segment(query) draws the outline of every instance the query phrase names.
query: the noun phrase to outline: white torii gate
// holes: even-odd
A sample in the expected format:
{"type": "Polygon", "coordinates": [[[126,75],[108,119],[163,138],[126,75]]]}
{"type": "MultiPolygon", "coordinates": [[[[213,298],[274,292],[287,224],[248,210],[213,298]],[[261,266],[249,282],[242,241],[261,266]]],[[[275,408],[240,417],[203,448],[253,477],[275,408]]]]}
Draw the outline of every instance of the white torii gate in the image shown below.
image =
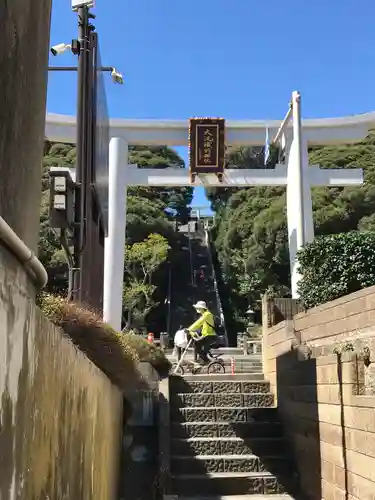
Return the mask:
{"type": "MultiPolygon", "coordinates": [[[[250,170],[226,169],[222,183],[213,175],[209,174],[199,177],[192,185],[188,169],[138,169],[136,165],[128,165],[128,144],[156,145],[165,144],[169,146],[186,145],[188,140],[188,122],[166,122],[111,120],[111,136],[109,152],[109,203],[108,236],[105,243],[104,298],[104,319],[117,330],[121,329],[124,256],[126,225],[126,210],[127,186],[171,187],[188,186],[246,187],[253,186],[278,186],[283,185],[287,187],[287,213],[293,297],[297,297],[298,271],[297,252],[305,244],[313,239],[314,235],[311,190],[311,186],[342,186],[359,185],[363,183],[362,169],[320,169],[318,165],[308,165],[308,144],[325,144],[353,142],[365,138],[370,128],[375,125],[375,113],[339,119],[307,120],[302,127],[300,107],[300,95],[294,91],[290,111],[280,127],[280,122],[226,122],[226,145],[263,145],[267,128],[270,138],[278,138],[283,133],[287,139],[286,164],[279,164],[273,169],[250,170]],[[293,118],[293,130],[287,127],[287,121],[293,118]]],[[[46,137],[61,142],[75,142],[75,120],[71,117],[61,117],[54,115],[47,115],[46,137]]]]}

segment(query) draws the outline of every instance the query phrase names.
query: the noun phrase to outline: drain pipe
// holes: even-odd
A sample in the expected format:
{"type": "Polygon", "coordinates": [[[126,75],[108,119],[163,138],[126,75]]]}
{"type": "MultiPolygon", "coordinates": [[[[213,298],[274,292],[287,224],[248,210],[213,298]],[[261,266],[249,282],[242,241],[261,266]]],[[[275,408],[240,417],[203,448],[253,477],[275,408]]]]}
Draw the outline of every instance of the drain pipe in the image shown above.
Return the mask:
{"type": "Polygon", "coordinates": [[[4,242],[7,246],[22,264],[35,283],[38,288],[44,288],[48,280],[48,276],[44,267],[34,253],[30,250],[5,221],[1,216],[0,219],[0,241],[4,242]]]}

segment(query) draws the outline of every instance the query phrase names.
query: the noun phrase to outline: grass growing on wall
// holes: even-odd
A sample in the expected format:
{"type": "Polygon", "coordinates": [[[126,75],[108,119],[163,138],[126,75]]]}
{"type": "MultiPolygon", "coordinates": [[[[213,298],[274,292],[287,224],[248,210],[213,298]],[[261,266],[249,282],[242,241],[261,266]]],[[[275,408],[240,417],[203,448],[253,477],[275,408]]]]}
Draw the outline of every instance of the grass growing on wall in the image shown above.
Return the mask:
{"type": "Polygon", "coordinates": [[[148,342],[144,338],[137,334],[129,332],[121,335],[124,343],[135,351],[139,357],[140,361],[147,362],[149,363],[156,369],[160,376],[168,376],[171,366],[163,351],[157,346],[148,342]]]}
{"type": "Polygon", "coordinates": [[[86,354],[89,359],[105,373],[112,382],[121,388],[129,387],[129,379],[137,377],[137,362],[149,362],[161,376],[166,376],[169,371],[170,365],[162,350],[136,335],[119,333],[107,324],[103,322],[97,314],[65,299],[54,295],[44,294],[39,297],[38,305],[49,320],[63,331],[80,350],[86,354]]]}

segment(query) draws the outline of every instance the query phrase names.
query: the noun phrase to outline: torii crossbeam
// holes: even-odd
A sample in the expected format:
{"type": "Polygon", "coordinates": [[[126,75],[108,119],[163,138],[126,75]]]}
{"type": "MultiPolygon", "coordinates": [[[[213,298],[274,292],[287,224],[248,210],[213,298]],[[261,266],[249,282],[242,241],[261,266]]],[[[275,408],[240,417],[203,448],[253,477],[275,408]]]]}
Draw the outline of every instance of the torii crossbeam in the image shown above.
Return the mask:
{"type": "MultiPolygon", "coordinates": [[[[375,113],[332,119],[301,120],[300,94],[293,93],[291,109],[285,121],[241,122],[227,122],[226,142],[228,146],[245,145],[263,145],[267,129],[271,140],[282,135],[286,138],[286,164],[278,164],[275,169],[244,170],[238,169],[226,169],[222,183],[215,175],[207,174],[196,179],[194,185],[232,187],[269,186],[286,186],[289,244],[293,296],[298,297],[297,285],[299,278],[297,256],[297,251],[314,237],[311,186],[355,186],[363,183],[363,173],[361,169],[320,169],[318,165],[308,165],[308,146],[354,142],[364,139],[370,129],[375,127],[375,113]],[[293,123],[293,127],[287,125],[290,119],[293,123]]],[[[108,200],[108,235],[105,246],[104,319],[117,330],[121,329],[124,257],[126,222],[126,189],[129,185],[154,186],[192,186],[188,169],[147,169],[128,164],[128,146],[139,144],[147,145],[164,144],[169,146],[186,145],[188,137],[188,121],[114,120],[110,124],[111,128],[108,200]]],[[[75,142],[75,117],[47,116],[46,135],[48,139],[63,142],[75,142]]]]}

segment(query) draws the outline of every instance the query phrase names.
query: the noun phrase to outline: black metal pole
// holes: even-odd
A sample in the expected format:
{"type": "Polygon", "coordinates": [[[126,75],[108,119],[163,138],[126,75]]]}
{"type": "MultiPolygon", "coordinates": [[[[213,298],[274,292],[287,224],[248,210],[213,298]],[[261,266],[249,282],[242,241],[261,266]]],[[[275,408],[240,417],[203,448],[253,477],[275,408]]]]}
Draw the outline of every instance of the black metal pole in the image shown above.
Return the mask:
{"type": "MultiPolygon", "coordinates": [[[[50,66],[49,68],[48,66],[48,71],[55,71],[78,72],[79,70],[79,68],[78,67],[66,66],[50,66]]],[[[111,72],[115,69],[112,67],[105,66],[97,69],[100,71],[105,72],[111,72]]]]}
{"type": "Polygon", "coordinates": [[[172,276],[172,272],[171,263],[169,263],[168,280],[168,296],[167,294],[168,300],[168,306],[167,323],[167,327],[168,339],[171,334],[171,290],[172,276]]]}
{"type": "Polygon", "coordinates": [[[90,32],[89,27],[89,12],[87,7],[81,7],[78,9],[79,29],[79,35],[80,49],[78,67],[78,95],[77,118],[77,131],[76,150],[77,154],[76,177],[75,217],[74,268],[73,281],[74,285],[73,292],[73,299],[78,302],[83,302],[83,274],[82,269],[86,232],[86,207],[87,185],[87,141],[88,131],[87,127],[88,109],[88,86],[89,88],[88,76],[90,48],[89,36],[90,32]]]}

